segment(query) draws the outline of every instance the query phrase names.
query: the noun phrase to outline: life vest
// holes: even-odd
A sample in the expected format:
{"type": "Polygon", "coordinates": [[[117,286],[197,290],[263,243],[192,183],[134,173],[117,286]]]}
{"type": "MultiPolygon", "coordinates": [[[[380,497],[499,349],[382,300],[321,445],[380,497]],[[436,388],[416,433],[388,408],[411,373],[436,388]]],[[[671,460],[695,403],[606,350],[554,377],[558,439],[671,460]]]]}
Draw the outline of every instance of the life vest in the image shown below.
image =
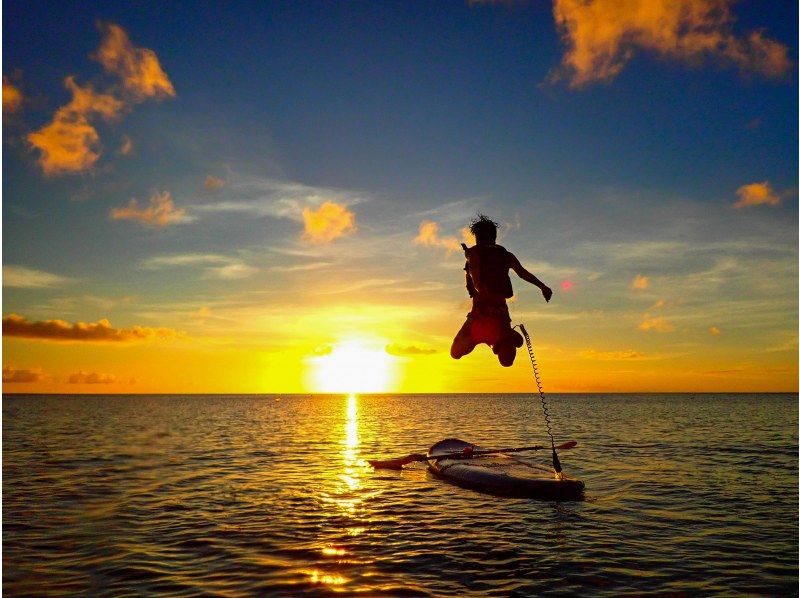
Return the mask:
{"type": "Polygon", "coordinates": [[[476,245],[468,250],[468,255],[465,267],[467,291],[474,298],[477,294],[469,270],[470,262],[479,264],[482,284],[492,295],[501,296],[507,299],[513,297],[513,291],[509,273],[509,262],[507,250],[500,245],[476,245]]]}

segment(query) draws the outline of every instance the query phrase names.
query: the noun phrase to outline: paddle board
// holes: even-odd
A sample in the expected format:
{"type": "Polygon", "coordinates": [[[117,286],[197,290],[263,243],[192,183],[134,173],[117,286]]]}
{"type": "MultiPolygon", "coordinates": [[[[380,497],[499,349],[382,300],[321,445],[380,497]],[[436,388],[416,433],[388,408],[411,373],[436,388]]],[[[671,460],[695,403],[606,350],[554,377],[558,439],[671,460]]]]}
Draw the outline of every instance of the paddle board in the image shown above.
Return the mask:
{"type": "Polygon", "coordinates": [[[429,468],[431,472],[460,486],[496,495],[551,500],[579,500],[583,497],[584,483],[578,480],[564,478],[559,480],[550,469],[533,465],[507,454],[486,455],[467,459],[452,458],[452,453],[461,453],[467,447],[477,451],[485,449],[459,439],[451,438],[436,443],[428,451],[428,457],[442,456],[429,462],[429,468]]]}

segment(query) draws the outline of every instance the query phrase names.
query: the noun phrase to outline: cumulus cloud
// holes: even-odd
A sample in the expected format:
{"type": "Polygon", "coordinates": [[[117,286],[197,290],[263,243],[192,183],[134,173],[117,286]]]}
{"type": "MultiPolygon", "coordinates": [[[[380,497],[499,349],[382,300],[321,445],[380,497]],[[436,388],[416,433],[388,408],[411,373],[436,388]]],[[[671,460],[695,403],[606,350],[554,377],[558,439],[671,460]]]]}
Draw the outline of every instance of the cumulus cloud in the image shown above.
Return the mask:
{"type": "Polygon", "coordinates": [[[641,290],[649,287],[649,277],[637,274],[631,284],[632,288],[641,290]]]}
{"type": "Polygon", "coordinates": [[[638,359],[644,358],[644,353],[632,350],[612,351],[598,351],[591,349],[578,352],[580,358],[607,361],[612,361],[638,359]]]}
{"type": "Polygon", "coordinates": [[[768,181],[764,181],[759,183],[753,183],[741,186],[737,189],[736,193],[739,199],[732,207],[739,209],[760,205],[778,205],[780,202],[780,197],[772,188],[768,181]]]}
{"type": "Polygon", "coordinates": [[[134,46],[125,31],[114,23],[100,23],[99,27],[104,37],[99,48],[93,57],[101,64],[106,71],[119,77],[125,90],[131,95],[134,101],[143,101],[150,98],[159,99],[176,96],[173,85],[162,68],[157,56],[153,50],[134,46]]]}
{"type": "Polygon", "coordinates": [[[95,372],[83,372],[82,370],[78,372],[70,375],[68,379],[68,384],[112,384],[117,381],[116,377],[112,375],[95,372]]]}
{"type": "Polygon", "coordinates": [[[12,82],[7,76],[3,76],[2,97],[2,110],[4,114],[11,114],[19,111],[22,107],[23,97],[21,90],[16,86],[12,82]]]}
{"type": "Polygon", "coordinates": [[[642,322],[639,324],[638,329],[644,332],[648,332],[652,331],[659,332],[670,332],[675,330],[675,326],[668,322],[662,317],[651,317],[646,314],[642,322]]]}
{"type": "MultiPolygon", "coordinates": [[[[175,96],[173,86],[162,69],[154,52],[150,49],[133,47],[125,31],[115,24],[100,24],[104,37],[95,57],[107,71],[120,77],[125,91],[120,98],[110,93],[96,93],[91,86],[80,87],[71,75],[65,79],[65,84],[73,96],[71,101],[57,110],[51,122],[27,136],[28,142],[41,153],[38,160],[44,175],[75,174],[92,168],[101,156],[100,136],[92,121],[98,116],[108,120],[116,117],[136,103],[152,98],[157,99],[175,96]]],[[[119,151],[124,155],[132,148],[129,139],[119,151]]]]}
{"type": "Polygon", "coordinates": [[[42,380],[46,378],[45,374],[38,368],[33,370],[16,368],[15,366],[8,365],[3,366],[2,375],[2,383],[32,383],[42,380]]]}
{"type": "Polygon", "coordinates": [[[315,243],[326,243],[345,235],[354,233],[357,229],[355,221],[355,214],[345,206],[331,201],[326,201],[315,210],[308,208],[303,209],[302,215],[304,226],[304,238],[315,243]]]}
{"type": "Polygon", "coordinates": [[[764,36],[763,31],[753,31],[740,38],[732,32],[733,17],[731,11],[732,0],[603,0],[554,0],[554,18],[567,47],[560,70],[552,78],[568,78],[571,86],[576,88],[599,82],[612,81],[638,51],[646,51],[668,59],[695,62],[703,58],[714,58],[737,66],[743,71],[759,73],[769,77],[779,77],[788,72],[791,66],[787,47],[764,36]]]}
{"type": "Polygon", "coordinates": [[[74,81],[74,77],[70,76],[65,79],[65,86],[69,89],[73,96],[71,101],[57,110],[52,121],[37,131],[28,134],[27,141],[40,152],[38,161],[45,175],[77,173],[92,167],[100,157],[100,140],[99,135],[89,119],[96,115],[108,119],[116,118],[124,108],[124,104],[112,95],[95,92],[91,86],[81,87],[74,81]]]}
{"type": "Polygon", "coordinates": [[[119,342],[119,343],[171,338],[179,335],[175,330],[167,328],[156,328],[136,326],[129,329],[112,327],[108,319],[102,319],[95,323],[89,323],[77,322],[73,324],[60,320],[32,321],[17,314],[12,314],[3,317],[2,324],[3,336],[53,341],[108,342],[119,342]]]}
{"type": "Polygon", "coordinates": [[[204,182],[204,189],[218,189],[222,187],[226,184],[225,180],[215,176],[208,174],[204,182]]]}
{"type": "MultiPolygon", "coordinates": [[[[462,248],[457,238],[453,236],[449,236],[444,238],[439,237],[439,226],[436,222],[428,220],[424,220],[420,223],[418,234],[413,240],[414,243],[426,246],[444,248],[449,253],[454,251],[458,251],[462,248]]],[[[467,229],[462,229],[462,235],[466,236],[467,229]]]]}
{"type": "Polygon", "coordinates": [[[422,347],[411,345],[406,346],[395,344],[390,344],[385,347],[386,353],[396,356],[421,355],[429,355],[437,353],[437,350],[429,347],[422,347]]]}
{"type": "Polygon", "coordinates": [[[70,282],[70,279],[54,274],[39,270],[13,265],[4,265],[2,270],[3,276],[3,286],[13,288],[47,288],[56,287],[70,282]]]}
{"type": "Polygon", "coordinates": [[[113,220],[134,220],[146,225],[161,227],[186,221],[185,210],[180,208],[176,208],[169,192],[163,192],[155,191],[150,198],[150,205],[146,207],[140,207],[138,200],[132,197],[127,206],[110,210],[110,215],[113,220]]]}

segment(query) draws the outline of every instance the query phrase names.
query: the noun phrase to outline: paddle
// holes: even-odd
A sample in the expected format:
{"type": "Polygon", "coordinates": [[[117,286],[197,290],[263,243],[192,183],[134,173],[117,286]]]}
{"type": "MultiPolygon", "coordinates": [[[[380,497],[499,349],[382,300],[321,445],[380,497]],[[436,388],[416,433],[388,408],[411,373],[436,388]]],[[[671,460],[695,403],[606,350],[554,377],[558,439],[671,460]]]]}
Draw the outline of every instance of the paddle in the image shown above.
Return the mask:
{"type": "MultiPolygon", "coordinates": [[[[403,465],[414,462],[427,461],[441,459],[467,459],[482,455],[510,453],[548,449],[546,446],[535,445],[526,447],[498,449],[477,450],[472,450],[468,447],[461,452],[445,453],[429,456],[418,453],[414,453],[399,458],[384,460],[367,460],[373,468],[392,469],[397,470],[401,469],[403,465]]],[[[572,448],[577,445],[577,441],[569,441],[555,447],[555,449],[564,450],[572,448]]]]}

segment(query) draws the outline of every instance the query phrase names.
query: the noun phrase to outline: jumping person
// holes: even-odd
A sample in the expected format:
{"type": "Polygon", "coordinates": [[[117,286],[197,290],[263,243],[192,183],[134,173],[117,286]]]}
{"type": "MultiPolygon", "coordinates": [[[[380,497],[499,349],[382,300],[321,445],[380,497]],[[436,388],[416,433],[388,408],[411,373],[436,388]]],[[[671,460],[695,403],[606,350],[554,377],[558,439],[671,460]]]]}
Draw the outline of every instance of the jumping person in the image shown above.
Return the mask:
{"type": "Polygon", "coordinates": [[[504,248],[496,244],[497,223],[480,213],[470,224],[470,230],[476,238],[476,245],[470,248],[462,244],[466,257],[466,288],[473,302],[472,309],[453,341],[450,355],[455,359],[459,359],[473,350],[477,344],[484,343],[492,347],[502,366],[508,367],[513,364],[517,349],[523,345],[523,337],[510,326],[511,320],[506,302],[513,294],[508,270],[513,270],[522,279],[538,287],[547,302],[553,294],[551,289],[523,267],[515,256],[504,248]]]}

